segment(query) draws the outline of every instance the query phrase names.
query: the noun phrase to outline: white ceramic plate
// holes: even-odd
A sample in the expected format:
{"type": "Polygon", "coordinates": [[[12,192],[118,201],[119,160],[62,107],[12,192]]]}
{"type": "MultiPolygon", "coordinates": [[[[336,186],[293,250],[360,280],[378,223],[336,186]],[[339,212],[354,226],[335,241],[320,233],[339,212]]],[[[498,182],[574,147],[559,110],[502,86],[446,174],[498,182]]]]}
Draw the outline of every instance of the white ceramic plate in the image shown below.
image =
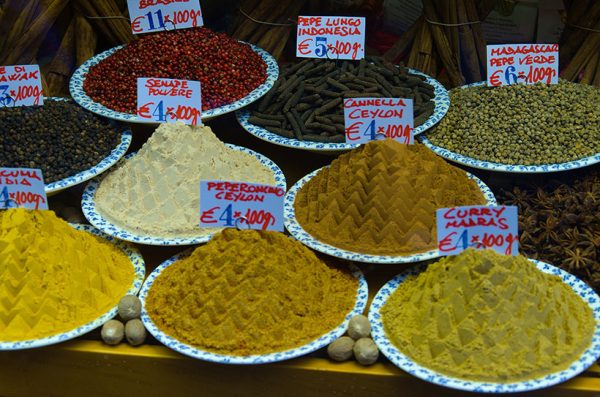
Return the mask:
{"type": "Polygon", "coordinates": [[[558,268],[543,262],[530,259],[541,271],[558,276],[575,291],[592,309],[597,323],[591,346],[576,361],[572,363],[568,369],[541,377],[525,381],[510,383],[479,382],[450,377],[417,364],[393,345],[387,337],[381,321],[380,310],[390,296],[408,276],[417,274],[424,270],[427,266],[421,265],[400,274],[385,284],[379,291],[372,302],[369,311],[369,319],[372,326],[372,336],[380,351],[394,364],[410,374],[428,382],[451,388],[473,392],[486,393],[507,393],[524,392],[549,387],[566,381],[576,376],[597,361],[600,356],[600,297],[586,284],[574,276],[558,268]]]}
{"type": "MultiPolygon", "coordinates": [[[[103,52],[91,58],[82,64],[72,75],[69,85],[70,93],[74,100],[85,109],[106,117],[117,120],[134,123],[142,123],[157,124],[156,122],[139,120],[136,115],[117,111],[108,108],[101,104],[96,102],[86,94],[83,88],[85,77],[91,67],[99,63],[125,46],[121,45],[103,52]]],[[[259,86],[242,99],[223,106],[204,111],[202,111],[201,118],[204,121],[239,109],[255,101],[268,92],[278,78],[279,72],[277,61],[266,51],[252,44],[244,43],[249,45],[254,51],[260,55],[265,62],[267,67],[266,71],[267,75],[266,80],[259,86]]]]}
{"type": "MultiPolygon", "coordinates": [[[[37,339],[13,342],[8,342],[0,341],[0,351],[7,350],[17,350],[41,347],[58,343],[70,340],[87,333],[101,326],[107,321],[116,316],[117,312],[117,304],[113,308],[96,319],[88,323],[75,328],[69,331],[50,336],[37,339]]],[[[137,248],[106,235],[94,228],[88,225],[71,224],[76,230],[83,230],[87,232],[101,237],[109,241],[123,251],[129,258],[134,269],[134,278],[131,286],[126,294],[136,295],[143,283],[145,272],[145,265],[142,257],[137,248]]]]}
{"type": "MultiPolygon", "coordinates": [[[[439,251],[437,249],[416,254],[410,255],[393,256],[389,255],[377,255],[354,252],[338,248],[318,240],[304,230],[297,220],[295,214],[294,204],[296,196],[300,189],[314,177],[324,167],[310,173],[297,182],[286,194],[284,204],[284,223],[286,228],[293,237],[314,250],[336,257],[352,261],[369,263],[390,264],[418,262],[435,258],[440,257],[439,251]]],[[[490,189],[479,179],[473,175],[466,173],[468,177],[476,182],[486,200],[486,205],[492,206],[497,204],[494,196],[490,189]]]]}
{"type": "MultiPolygon", "coordinates": [[[[360,144],[338,143],[326,143],[310,141],[303,141],[287,138],[271,132],[258,125],[250,124],[248,120],[252,113],[248,110],[241,110],[236,112],[236,117],[243,128],[248,132],[258,138],[277,145],[293,148],[314,151],[343,151],[352,149],[360,146],[360,144]]],[[[421,125],[414,128],[414,136],[422,133],[436,124],[442,119],[449,109],[450,103],[448,91],[435,79],[423,73],[409,68],[410,73],[426,77],[426,82],[434,87],[435,103],[434,113],[421,125]]]]}
{"type": "MultiPolygon", "coordinates": [[[[98,210],[95,203],[95,194],[104,177],[100,177],[89,182],[84,191],[82,198],[82,210],[84,215],[90,223],[103,232],[118,239],[140,244],[150,245],[167,246],[192,245],[206,243],[214,234],[178,238],[174,237],[145,235],[135,231],[128,230],[114,224],[103,216],[98,210]]],[[[271,160],[265,156],[252,150],[242,147],[230,144],[225,144],[230,148],[250,154],[256,157],[260,163],[268,168],[273,172],[275,180],[275,184],[286,191],[286,185],[285,176],[279,167],[271,160]]],[[[125,160],[130,158],[136,153],[132,153],[125,157],[125,160]]],[[[215,229],[215,233],[220,230],[215,229]]]]}
{"type": "Polygon", "coordinates": [[[349,320],[355,315],[362,314],[366,306],[368,298],[368,290],[367,283],[360,269],[353,265],[349,267],[355,277],[360,281],[356,294],[356,302],[354,307],[346,316],[343,322],[338,327],[306,345],[289,350],[267,354],[243,356],[225,355],[205,351],[179,341],[163,332],[155,325],[145,309],[145,299],[155,280],[166,267],[188,255],[189,251],[173,257],[163,263],[151,273],[145,282],[139,295],[142,302],[142,313],[141,318],[146,328],[155,338],[166,346],[180,353],[197,359],[224,364],[262,364],[276,362],[306,355],[324,347],[343,335],[346,331],[349,320]]]}
{"type": "MultiPolygon", "coordinates": [[[[434,144],[428,139],[426,135],[419,135],[418,140],[438,155],[453,162],[465,165],[471,167],[485,170],[512,173],[543,173],[564,171],[586,167],[595,164],[600,163],[600,153],[580,159],[562,163],[531,165],[515,165],[485,161],[466,156],[449,150],[434,144]]],[[[477,82],[460,87],[465,88],[476,86],[482,86],[486,84],[485,82],[477,82]]]]}

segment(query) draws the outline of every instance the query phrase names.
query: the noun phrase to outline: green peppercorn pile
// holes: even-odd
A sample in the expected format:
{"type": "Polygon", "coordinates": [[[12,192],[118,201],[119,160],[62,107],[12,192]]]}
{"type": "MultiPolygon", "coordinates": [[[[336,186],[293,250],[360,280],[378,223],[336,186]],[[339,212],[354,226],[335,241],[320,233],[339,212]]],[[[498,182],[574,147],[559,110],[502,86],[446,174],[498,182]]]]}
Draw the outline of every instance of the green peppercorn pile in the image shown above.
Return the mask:
{"type": "Polygon", "coordinates": [[[520,241],[520,250],[526,255],[558,266],[584,280],[599,293],[600,291],[600,216],[600,177],[597,171],[583,176],[566,176],[541,183],[537,186],[517,186],[507,190],[501,190],[497,196],[499,203],[518,206],[520,241]]]}
{"type": "Polygon", "coordinates": [[[102,119],[70,102],[45,100],[43,106],[6,108],[0,108],[0,153],[2,153],[1,167],[13,167],[38,168],[42,170],[45,184],[69,177],[94,166],[107,156],[120,142],[121,132],[102,119]]]}
{"type": "Polygon", "coordinates": [[[451,105],[447,114],[437,127],[426,134],[432,143],[457,153],[480,160],[515,165],[533,165],[562,163],[590,156],[600,152],[600,89],[588,85],[578,84],[560,80],[558,84],[549,86],[539,83],[535,85],[515,85],[493,88],[483,86],[453,89],[450,93],[451,105]]]}

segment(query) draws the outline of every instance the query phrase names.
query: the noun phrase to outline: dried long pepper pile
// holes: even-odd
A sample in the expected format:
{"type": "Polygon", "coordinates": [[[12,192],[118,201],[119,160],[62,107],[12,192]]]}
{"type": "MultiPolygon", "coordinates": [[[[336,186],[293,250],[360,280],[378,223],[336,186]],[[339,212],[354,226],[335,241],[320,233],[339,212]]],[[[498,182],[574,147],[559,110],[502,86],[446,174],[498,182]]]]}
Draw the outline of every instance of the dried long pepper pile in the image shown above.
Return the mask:
{"type": "Polygon", "coordinates": [[[91,68],[84,81],[84,90],[93,100],[119,112],[135,113],[136,108],[137,78],[143,77],[170,78],[200,81],[202,86],[202,94],[203,110],[213,109],[236,101],[244,97],[263,83],[266,78],[266,62],[246,44],[237,41],[223,33],[217,33],[205,28],[193,28],[145,35],[121,49],[91,68]]]}
{"type": "Polygon", "coordinates": [[[406,68],[400,67],[376,57],[367,58],[359,61],[306,60],[286,67],[272,89],[266,95],[255,108],[249,122],[263,127],[269,131],[287,138],[294,138],[300,140],[324,142],[344,142],[344,125],[343,98],[361,97],[372,98],[405,98],[414,100],[414,125],[418,126],[424,123],[434,111],[434,88],[426,82],[423,76],[410,73],[406,68]]]}
{"type": "Polygon", "coordinates": [[[560,267],[584,280],[597,291],[600,291],[600,216],[600,178],[596,172],[579,179],[570,184],[554,182],[541,187],[533,188],[514,187],[511,191],[503,191],[498,197],[500,203],[519,206],[520,248],[527,256],[545,261],[560,267]]]}

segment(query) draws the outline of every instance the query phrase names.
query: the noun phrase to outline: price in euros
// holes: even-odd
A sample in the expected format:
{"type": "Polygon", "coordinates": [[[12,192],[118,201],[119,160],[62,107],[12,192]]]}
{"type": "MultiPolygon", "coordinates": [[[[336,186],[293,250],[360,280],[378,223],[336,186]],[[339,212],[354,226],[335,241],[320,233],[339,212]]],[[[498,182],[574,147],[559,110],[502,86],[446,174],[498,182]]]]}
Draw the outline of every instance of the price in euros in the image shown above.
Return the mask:
{"type": "Polygon", "coordinates": [[[242,215],[241,211],[237,211],[233,209],[233,204],[228,204],[222,212],[220,206],[216,206],[202,212],[200,217],[201,223],[210,223],[214,224],[220,221],[227,227],[236,227],[236,222],[243,223],[249,226],[254,225],[261,225],[261,229],[265,230],[270,226],[275,225],[275,218],[273,214],[267,211],[247,209],[246,213],[242,215]]]}
{"type": "Polygon", "coordinates": [[[191,106],[179,105],[177,107],[165,106],[164,101],[160,101],[157,103],[153,102],[149,102],[141,106],[138,110],[138,116],[142,117],[142,118],[155,120],[159,122],[174,121],[178,120],[181,121],[188,121],[195,126],[199,123],[201,114],[200,110],[191,106]]]}
{"type": "Polygon", "coordinates": [[[184,25],[194,27],[196,27],[200,25],[202,21],[202,14],[200,10],[189,9],[183,10],[178,10],[166,15],[165,16],[160,8],[159,10],[141,15],[137,17],[132,21],[131,25],[133,33],[139,33],[163,29],[170,29],[177,28],[177,25],[184,25]]]}
{"type": "Polygon", "coordinates": [[[504,255],[511,255],[513,246],[515,242],[518,242],[518,236],[511,233],[506,235],[490,233],[485,233],[482,235],[469,235],[469,229],[465,229],[460,235],[456,232],[451,232],[439,242],[438,247],[441,253],[451,252],[460,247],[464,250],[470,247],[479,248],[486,248],[505,247],[504,255]]]}
{"type": "Polygon", "coordinates": [[[408,125],[391,124],[384,126],[377,126],[376,120],[373,120],[367,124],[366,128],[362,130],[364,123],[360,121],[355,122],[345,129],[348,140],[355,141],[360,139],[357,135],[361,135],[371,140],[387,138],[395,139],[405,144],[409,144],[411,139],[411,134],[412,128],[408,125]]]}

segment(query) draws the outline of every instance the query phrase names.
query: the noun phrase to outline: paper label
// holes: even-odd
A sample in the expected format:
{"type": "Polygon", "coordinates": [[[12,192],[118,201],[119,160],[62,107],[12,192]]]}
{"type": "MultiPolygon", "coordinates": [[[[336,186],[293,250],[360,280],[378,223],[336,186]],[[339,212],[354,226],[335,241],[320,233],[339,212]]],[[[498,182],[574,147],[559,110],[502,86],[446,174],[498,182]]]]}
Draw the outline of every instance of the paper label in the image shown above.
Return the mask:
{"type": "Polygon", "coordinates": [[[45,190],[45,186],[41,170],[37,169],[21,168],[0,168],[0,209],[21,207],[29,209],[39,209],[48,210],[48,205],[45,190]]]}
{"type": "Polygon", "coordinates": [[[201,115],[202,107],[200,82],[194,81],[173,79],[151,78],[137,78],[137,113],[138,119],[149,122],[171,122],[180,121],[186,124],[191,124],[196,125],[201,124],[201,115]]]}
{"type": "Polygon", "coordinates": [[[213,180],[202,180],[200,184],[200,227],[233,227],[266,230],[283,231],[283,197],[285,193],[284,189],[274,186],[251,183],[213,180]]]}
{"type": "Polygon", "coordinates": [[[26,106],[43,105],[43,97],[40,70],[38,65],[16,65],[14,66],[0,66],[0,107],[9,107],[26,106]]]}
{"type": "Polygon", "coordinates": [[[355,60],[364,58],[365,44],[365,35],[366,25],[364,17],[307,16],[298,16],[297,41],[297,47],[296,56],[308,58],[348,59],[355,60]]]}
{"type": "Polygon", "coordinates": [[[389,98],[345,98],[344,103],[345,135],[346,139],[346,143],[365,143],[374,140],[390,138],[404,144],[414,144],[413,131],[413,99],[389,98]]]}
{"type": "Polygon", "coordinates": [[[559,56],[559,48],[558,44],[509,44],[505,45],[487,45],[487,86],[495,86],[510,85],[519,83],[534,84],[538,82],[542,82],[546,84],[558,84],[559,56]]]}
{"type": "Polygon", "coordinates": [[[203,19],[201,10],[199,0],[127,0],[132,30],[134,34],[189,28],[199,26],[203,26],[203,19]]]}
{"type": "Polygon", "coordinates": [[[506,255],[518,255],[518,215],[516,206],[463,206],[458,207],[438,209],[436,213],[438,246],[441,256],[455,255],[468,248],[484,249],[489,248],[506,255]]]}

